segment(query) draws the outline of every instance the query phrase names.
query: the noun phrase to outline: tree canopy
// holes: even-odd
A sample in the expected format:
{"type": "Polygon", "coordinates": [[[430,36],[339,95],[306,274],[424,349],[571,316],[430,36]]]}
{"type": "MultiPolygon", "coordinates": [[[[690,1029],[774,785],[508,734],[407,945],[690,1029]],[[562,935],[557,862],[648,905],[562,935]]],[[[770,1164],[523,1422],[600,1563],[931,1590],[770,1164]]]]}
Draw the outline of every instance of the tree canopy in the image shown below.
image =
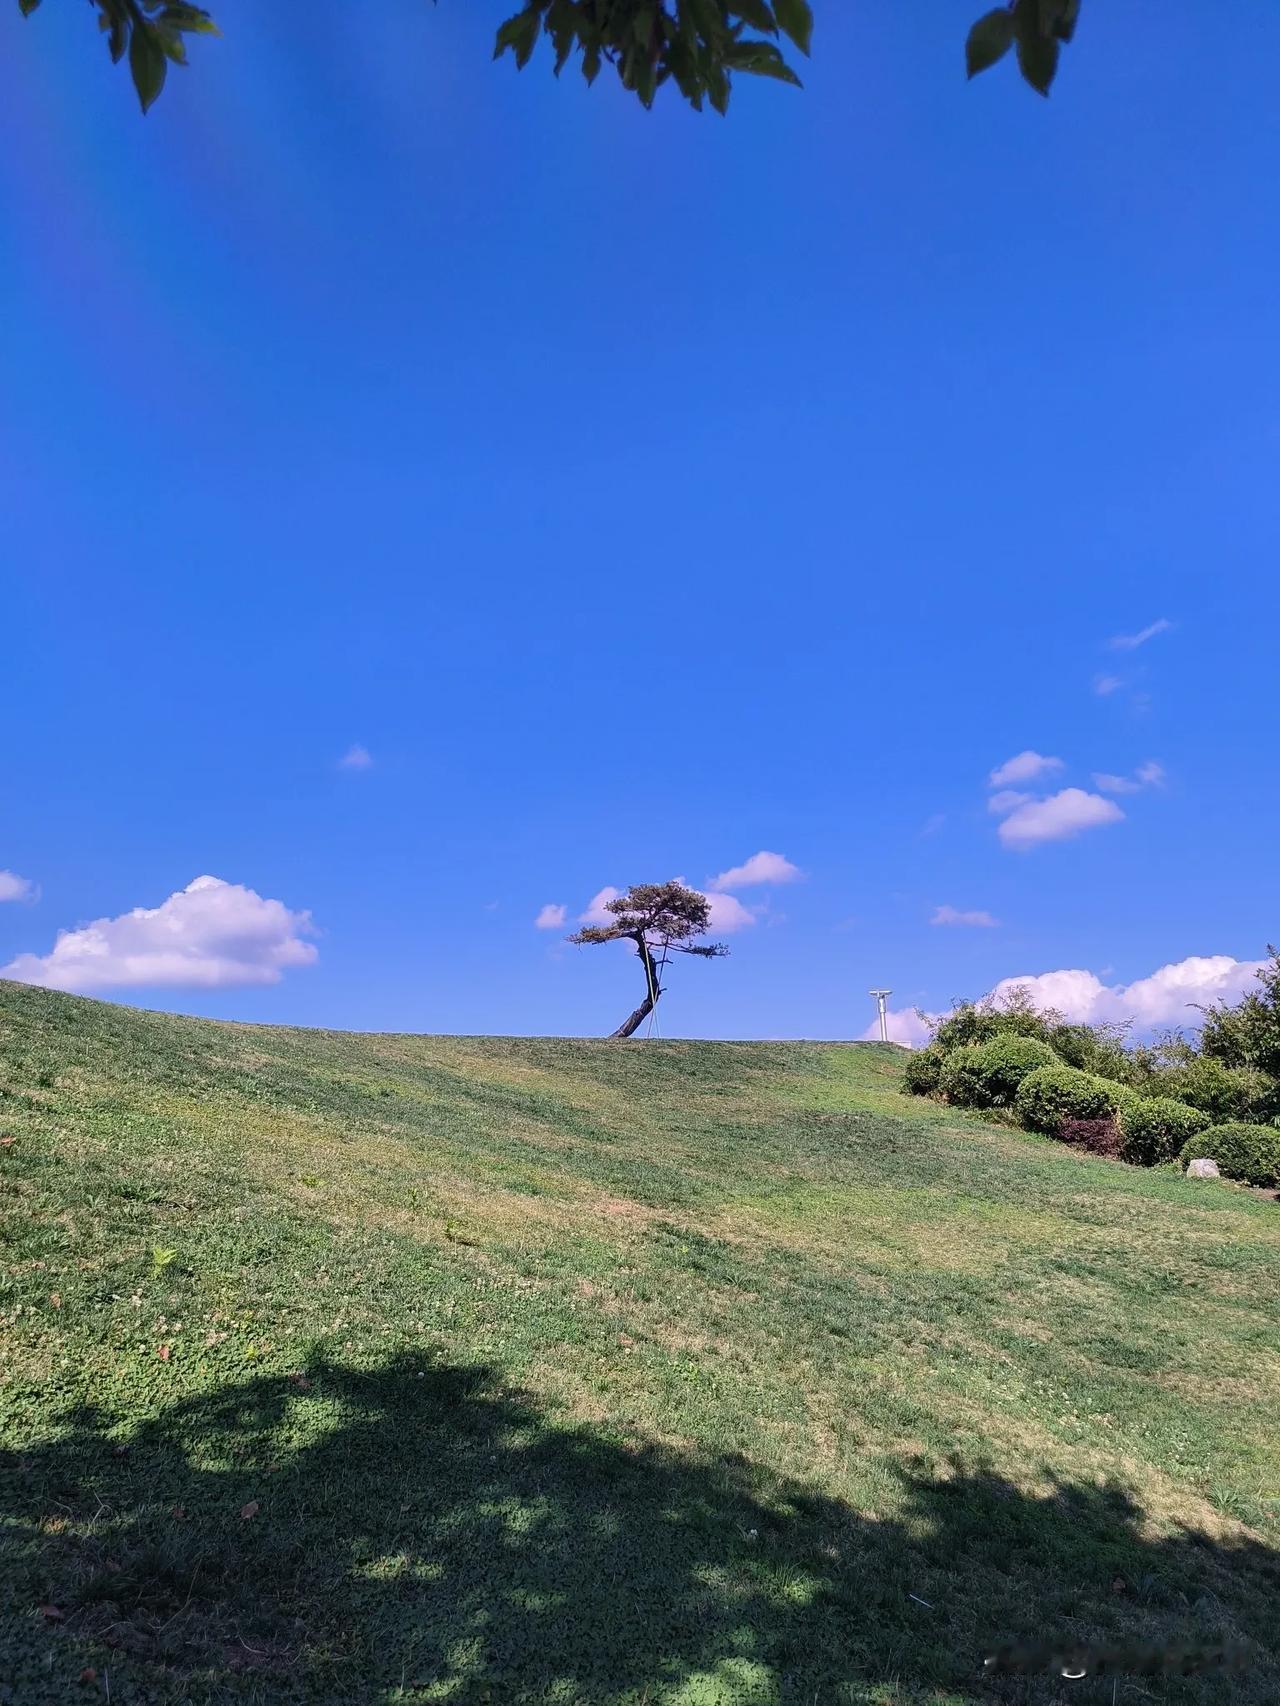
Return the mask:
{"type": "MultiPolygon", "coordinates": [[[[809,55],[815,20],[809,0],[530,0],[497,30],[495,59],[510,53],[522,69],[544,38],[552,49],[556,76],[573,60],[590,84],[607,64],[647,108],[662,85],[670,81],[694,108],[726,113],[735,74],[762,76],[799,86],[800,79],[787,52],[809,55]]],[[[90,0],[113,61],[126,59],[144,113],[162,91],[169,64],[187,65],[187,35],[221,33],[208,10],[173,0],[90,0]]],[[[1056,73],[1061,47],[1072,40],[1081,0],[1010,0],[980,16],[968,33],[964,54],[970,78],[991,67],[1013,50],[1022,77],[1034,90],[1047,95],[1056,73]]],[[[42,0],[17,0],[24,17],[36,11],[42,0]]]]}

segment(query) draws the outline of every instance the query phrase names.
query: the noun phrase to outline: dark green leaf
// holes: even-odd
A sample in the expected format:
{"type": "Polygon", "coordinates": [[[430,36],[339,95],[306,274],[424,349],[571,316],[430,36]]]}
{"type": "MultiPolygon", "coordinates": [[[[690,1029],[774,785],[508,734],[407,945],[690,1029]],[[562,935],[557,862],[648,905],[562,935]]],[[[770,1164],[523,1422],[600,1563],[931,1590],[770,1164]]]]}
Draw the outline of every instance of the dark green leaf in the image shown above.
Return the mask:
{"type": "Polygon", "coordinates": [[[750,74],[768,76],[797,86],[802,86],[795,72],[786,62],[777,47],[769,42],[749,40],[732,44],[725,52],[724,62],[730,69],[750,74]]]}
{"type": "Polygon", "coordinates": [[[1013,41],[1014,33],[1014,16],[1007,7],[1000,7],[983,15],[971,28],[966,43],[967,75],[971,78],[998,62],[1007,52],[1013,41]]]}
{"type": "Polygon", "coordinates": [[[774,11],[779,27],[806,56],[810,53],[813,24],[812,10],[807,0],[774,0],[774,11]]]}
{"type": "Polygon", "coordinates": [[[141,20],[135,20],[129,44],[129,60],[131,73],[143,113],[147,112],[163,88],[167,67],[165,52],[149,24],[141,20]]]}
{"type": "Polygon", "coordinates": [[[777,27],[773,12],[765,0],[733,0],[731,10],[753,28],[767,34],[777,34],[777,27]]]}
{"type": "Polygon", "coordinates": [[[1056,39],[1046,39],[1038,34],[1020,33],[1017,42],[1017,57],[1020,70],[1026,82],[1040,94],[1047,96],[1057,68],[1059,53],[1059,45],[1056,39]]]}
{"type": "Polygon", "coordinates": [[[40,4],[40,0],[19,0],[20,11],[24,17],[32,14],[40,4]]]}

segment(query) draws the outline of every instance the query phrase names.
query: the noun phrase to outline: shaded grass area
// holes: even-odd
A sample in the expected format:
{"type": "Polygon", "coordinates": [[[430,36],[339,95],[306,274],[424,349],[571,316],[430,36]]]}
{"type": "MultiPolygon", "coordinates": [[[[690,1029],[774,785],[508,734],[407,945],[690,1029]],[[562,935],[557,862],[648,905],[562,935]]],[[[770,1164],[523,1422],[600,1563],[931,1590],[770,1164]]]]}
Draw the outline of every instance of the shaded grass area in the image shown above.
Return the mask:
{"type": "Polygon", "coordinates": [[[0,1481],[4,1497],[0,1699],[45,1703],[109,1681],[113,1701],[843,1701],[1276,1700],[1280,1517],[1280,1208],[1243,1192],[1105,1164],[899,1095],[897,1051],[857,1047],[386,1037],[228,1026],[149,1015],[0,984],[0,1211],[0,1481]],[[1168,1677],[1140,1653],[1102,1678],[1067,1684],[1048,1659],[1079,1644],[1225,1650],[1235,1669],[1168,1677]],[[1048,1642],[1034,1676],[984,1677],[981,1660],[1005,1642],[1048,1642]]]}

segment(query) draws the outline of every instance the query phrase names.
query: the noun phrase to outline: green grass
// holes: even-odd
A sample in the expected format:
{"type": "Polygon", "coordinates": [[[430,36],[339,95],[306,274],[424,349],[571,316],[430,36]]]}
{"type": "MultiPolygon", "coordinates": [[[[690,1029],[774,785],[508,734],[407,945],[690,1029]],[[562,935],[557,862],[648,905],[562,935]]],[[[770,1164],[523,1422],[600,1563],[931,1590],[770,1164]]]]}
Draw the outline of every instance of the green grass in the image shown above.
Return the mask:
{"type": "Polygon", "coordinates": [[[1280,1207],[1255,1193],[1107,1163],[901,1095],[898,1051],[868,1046],[599,1042],[364,1036],[227,1025],[150,1015],[0,983],[0,1408],[0,1702],[303,1702],[806,1703],[1275,1702],[1280,1696],[1280,1207]],[[1117,1670],[1067,1683],[1048,1658],[1080,1647],[1124,1649],[1117,1670]],[[999,1648],[1041,1643],[1032,1673],[983,1677],[983,1659],[999,1648]],[[1190,1677],[1159,1674],[1170,1645],[1227,1655],[1190,1677]]]}

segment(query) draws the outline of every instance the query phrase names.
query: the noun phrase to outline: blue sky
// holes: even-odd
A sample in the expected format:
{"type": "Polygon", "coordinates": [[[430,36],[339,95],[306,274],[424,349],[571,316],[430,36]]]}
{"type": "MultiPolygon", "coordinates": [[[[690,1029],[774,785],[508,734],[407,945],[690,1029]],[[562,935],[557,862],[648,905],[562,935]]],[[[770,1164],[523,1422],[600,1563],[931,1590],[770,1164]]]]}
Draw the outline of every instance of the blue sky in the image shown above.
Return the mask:
{"type": "Polygon", "coordinates": [[[0,149],[4,664],[0,866],[32,886],[0,906],[0,965],[147,1005],[246,1019],[414,1030],[589,1032],[611,1027],[640,993],[622,950],[573,950],[533,921],[550,904],[574,920],[602,887],[680,875],[699,886],[763,850],[784,855],[804,879],[731,890],[750,914],[724,963],[680,965],[663,1016],[668,1033],[733,1036],[856,1035],[874,983],[933,1010],[1013,975],[1084,970],[1108,993],[1190,957],[1222,957],[1210,985],[1277,935],[1276,590],[1280,366],[1275,310],[1280,119],[1256,72],[1280,58],[1280,13],[1260,7],[1229,33],[1206,0],[1165,6],[1158,38],[1139,0],[1088,8],[1049,102],[1001,67],[967,87],[960,68],[966,9],[821,4],[805,92],[739,81],[728,120],[692,115],[670,94],[647,116],[615,86],[488,60],[501,7],[455,0],[309,8],[308,19],[223,0],[223,41],[200,43],[145,122],[80,7],[4,16],[0,149]],[[1050,828],[1098,817],[1069,838],[1026,841],[989,807],[991,773],[1026,751],[1061,761],[1005,791],[1071,798],[1048,809],[1050,828]],[[160,906],[205,874],[231,885],[65,947],[49,972],[57,932],[160,906]],[[1122,794],[1098,785],[1155,762],[1161,777],[1122,794]],[[930,923],[941,907],[999,923],[930,923]]]}

